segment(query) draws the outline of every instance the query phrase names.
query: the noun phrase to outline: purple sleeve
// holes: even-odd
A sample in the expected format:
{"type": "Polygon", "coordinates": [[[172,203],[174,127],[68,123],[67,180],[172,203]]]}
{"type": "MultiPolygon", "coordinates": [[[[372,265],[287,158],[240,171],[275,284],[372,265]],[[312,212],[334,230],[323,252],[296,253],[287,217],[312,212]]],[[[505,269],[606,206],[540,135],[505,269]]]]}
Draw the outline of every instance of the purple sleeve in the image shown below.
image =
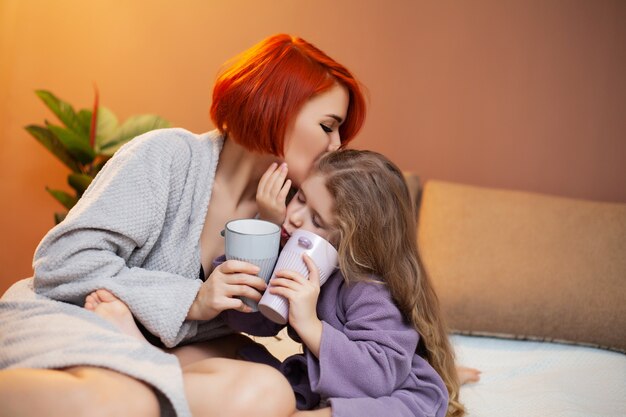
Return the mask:
{"type": "Polygon", "coordinates": [[[333,417],[375,417],[383,415],[398,417],[445,417],[448,404],[448,393],[443,381],[426,360],[416,355],[413,359],[412,372],[402,386],[390,395],[376,398],[330,398],[329,401],[331,405],[333,417]]]}
{"type": "Polygon", "coordinates": [[[405,390],[400,390],[395,392],[390,396],[375,398],[336,398],[330,399],[332,413],[332,417],[376,417],[383,416],[406,417],[445,417],[447,409],[447,402],[440,401],[435,403],[424,401],[423,395],[418,392],[413,392],[405,390]]]}
{"type": "Polygon", "coordinates": [[[324,398],[343,397],[381,397],[389,395],[406,380],[411,372],[411,366],[418,341],[418,334],[403,318],[400,312],[394,304],[385,286],[377,283],[358,283],[339,294],[338,304],[345,310],[345,323],[343,329],[337,329],[323,321],[323,327],[319,358],[307,353],[309,377],[312,389],[324,398]]]}

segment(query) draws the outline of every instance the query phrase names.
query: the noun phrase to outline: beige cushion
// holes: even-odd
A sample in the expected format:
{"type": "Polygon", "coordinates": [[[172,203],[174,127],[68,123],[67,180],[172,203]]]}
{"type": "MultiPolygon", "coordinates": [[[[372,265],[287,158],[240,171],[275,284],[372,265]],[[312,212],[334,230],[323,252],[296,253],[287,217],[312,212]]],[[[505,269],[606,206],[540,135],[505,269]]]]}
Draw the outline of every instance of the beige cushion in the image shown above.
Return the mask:
{"type": "Polygon", "coordinates": [[[433,281],[449,325],[454,330],[470,333],[556,340],[595,345],[626,351],[626,204],[602,203],[513,191],[490,189],[428,180],[422,194],[418,231],[418,241],[425,266],[433,281]]]}

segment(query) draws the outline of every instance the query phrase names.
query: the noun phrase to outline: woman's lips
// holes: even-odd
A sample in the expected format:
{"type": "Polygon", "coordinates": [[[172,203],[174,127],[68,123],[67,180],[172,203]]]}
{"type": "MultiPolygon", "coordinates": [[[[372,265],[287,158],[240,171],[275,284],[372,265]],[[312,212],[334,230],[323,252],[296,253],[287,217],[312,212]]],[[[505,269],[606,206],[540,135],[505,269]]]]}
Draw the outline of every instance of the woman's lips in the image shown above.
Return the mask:
{"type": "Polygon", "coordinates": [[[290,235],[283,226],[282,228],[281,226],[281,239],[285,241],[289,239],[290,235]]]}

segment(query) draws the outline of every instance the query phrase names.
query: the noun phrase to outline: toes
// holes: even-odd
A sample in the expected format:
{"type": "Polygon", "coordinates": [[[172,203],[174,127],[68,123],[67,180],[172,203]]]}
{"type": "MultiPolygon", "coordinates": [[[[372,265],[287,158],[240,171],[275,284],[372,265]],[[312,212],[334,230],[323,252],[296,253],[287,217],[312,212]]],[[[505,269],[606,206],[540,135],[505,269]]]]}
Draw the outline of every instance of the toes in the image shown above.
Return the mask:
{"type": "Polygon", "coordinates": [[[95,296],[93,295],[96,293],[92,293],[86,297],[84,307],[85,308],[89,310],[93,310],[97,306],[98,302],[95,296]]]}
{"type": "Polygon", "coordinates": [[[96,291],[96,294],[102,302],[111,302],[118,301],[118,298],[113,295],[112,293],[105,289],[100,289],[96,291]]]}

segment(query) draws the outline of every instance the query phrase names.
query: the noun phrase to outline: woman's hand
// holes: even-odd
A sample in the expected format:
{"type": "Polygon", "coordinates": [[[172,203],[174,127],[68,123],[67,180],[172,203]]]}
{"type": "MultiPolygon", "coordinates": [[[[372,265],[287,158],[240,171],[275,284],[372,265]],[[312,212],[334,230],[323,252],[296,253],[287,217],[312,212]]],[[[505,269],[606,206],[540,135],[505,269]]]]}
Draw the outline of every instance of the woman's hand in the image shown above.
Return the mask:
{"type": "Polygon", "coordinates": [[[215,318],[222,310],[233,309],[244,312],[252,312],[251,308],[245,305],[242,300],[236,297],[246,297],[259,302],[263,291],[267,288],[264,280],[255,275],[261,271],[259,267],[248,262],[233,260],[229,260],[216,267],[214,270],[202,285],[187,315],[187,320],[209,320],[215,318]]]}
{"type": "Polygon", "coordinates": [[[322,330],[322,324],[317,315],[316,308],[320,290],[320,281],[318,268],[313,261],[307,254],[303,254],[303,259],[309,271],[309,279],[294,271],[290,270],[281,270],[276,272],[276,276],[272,278],[270,290],[271,293],[285,297],[289,302],[289,315],[288,319],[289,323],[299,335],[303,342],[317,358],[320,346],[322,330]]]}
{"type": "Polygon", "coordinates": [[[287,166],[284,162],[279,166],[273,162],[260,179],[257,190],[256,199],[260,218],[277,224],[282,225],[286,215],[286,198],[291,186],[291,180],[286,179],[288,170],[287,166]]]}

